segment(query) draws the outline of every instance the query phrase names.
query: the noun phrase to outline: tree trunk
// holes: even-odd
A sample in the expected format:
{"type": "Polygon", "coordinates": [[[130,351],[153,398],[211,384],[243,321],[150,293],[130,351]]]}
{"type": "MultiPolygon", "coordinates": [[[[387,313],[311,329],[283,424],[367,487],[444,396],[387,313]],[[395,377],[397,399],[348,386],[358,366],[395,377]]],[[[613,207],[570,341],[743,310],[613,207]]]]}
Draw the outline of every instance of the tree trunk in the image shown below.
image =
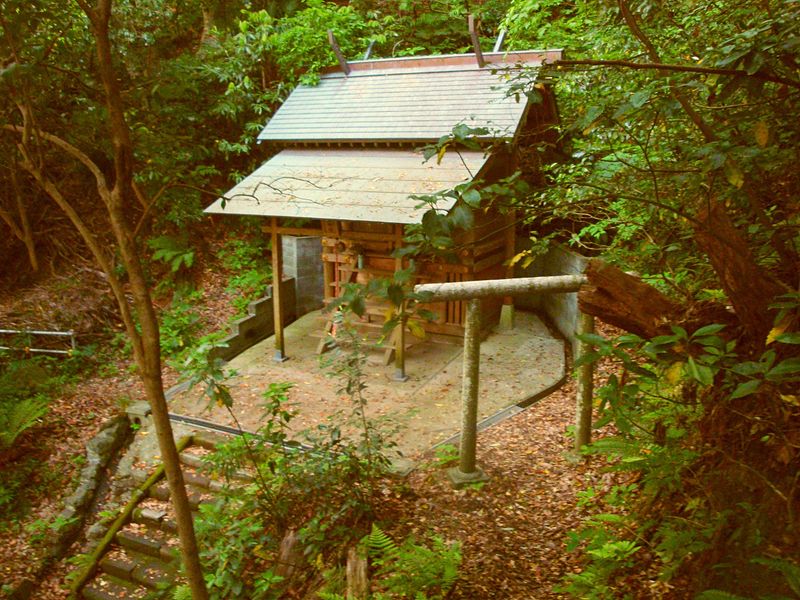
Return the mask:
{"type": "Polygon", "coordinates": [[[26,248],[30,265],[34,272],[38,271],[39,265],[35,245],[34,235],[29,221],[27,209],[23,201],[18,179],[17,174],[16,166],[12,164],[11,173],[12,183],[17,211],[21,227],[21,238],[26,248]]]}
{"type": "MultiPolygon", "coordinates": [[[[114,187],[104,195],[113,232],[130,281],[134,305],[141,328],[140,344],[133,344],[135,357],[151,408],[176,518],[184,566],[194,600],[206,600],[208,596],[199,559],[191,512],[173,436],[161,376],[161,363],[158,322],[133,238],[131,225],[127,222],[126,211],[132,204],[135,196],[133,188],[133,147],[113,63],[109,33],[109,24],[111,13],[111,0],[99,0],[94,10],[83,0],[77,0],[91,22],[98,59],[98,67],[105,93],[109,117],[110,134],[114,149],[114,187]]],[[[136,338],[135,329],[128,327],[129,333],[136,338]]]]}
{"type": "Polygon", "coordinates": [[[762,345],[772,325],[773,317],[767,308],[773,299],[784,291],[779,284],[768,278],[753,259],[746,241],[733,224],[724,208],[718,203],[713,203],[710,207],[701,212],[698,216],[699,225],[695,227],[695,240],[700,250],[707,255],[738,318],[751,340],[762,345]]]}

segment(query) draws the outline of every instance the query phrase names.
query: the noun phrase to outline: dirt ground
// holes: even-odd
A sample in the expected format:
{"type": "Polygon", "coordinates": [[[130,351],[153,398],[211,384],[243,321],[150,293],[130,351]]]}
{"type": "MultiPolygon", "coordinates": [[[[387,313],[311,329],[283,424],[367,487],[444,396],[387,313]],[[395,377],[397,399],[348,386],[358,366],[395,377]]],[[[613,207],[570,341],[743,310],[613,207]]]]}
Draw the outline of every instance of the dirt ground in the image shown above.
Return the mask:
{"type": "MultiPolygon", "coordinates": [[[[456,345],[425,340],[413,340],[407,352],[406,370],[408,382],[394,381],[395,366],[383,364],[383,349],[369,347],[363,380],[369,417],[389,419],[397,428],[396,440],[403,455],[412,456],[458,435],[461,423],[462,348],[456,345]]],[[[310,313],[289,326],[285,333],[286,354],[291,358],[283,363],[274,362],[274,338],[269,338],[231,360],[227,367],[237,373],[227,381],[233,397],[233,411],[244,430],[256,430],[259,425],[264,392],[270,383],[287,382],[294,384],[289,397],[298,414],[292,424],[295,431],[313,428],[339,411],[348,411],[350,399],[341,392],[343,381],[331,376],[331,369],[319,364],[336,360],[336,349],[319,357],[315,352],[323,322],[318,313],[310,313]]],[[[552,388],[564,378],[565,367],[564,341],[555,338],[535,313],[517,312],[515,329],[508,332],[492,331],[481,345],[479,420],[488,419],[552,388]]],[[[226,409],[216,406],[207,411],[208,401],[199,389],[173,394],[169,408],[174,414],[195,416],[234,427],[234,422],[226,409]]]]}

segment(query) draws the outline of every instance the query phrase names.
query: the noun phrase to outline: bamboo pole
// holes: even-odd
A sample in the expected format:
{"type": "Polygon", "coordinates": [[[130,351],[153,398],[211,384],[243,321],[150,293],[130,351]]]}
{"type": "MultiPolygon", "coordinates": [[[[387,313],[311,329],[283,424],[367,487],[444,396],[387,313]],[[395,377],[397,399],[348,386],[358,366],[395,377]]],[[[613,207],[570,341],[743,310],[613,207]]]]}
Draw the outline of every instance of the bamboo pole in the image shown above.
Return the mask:
{"type": "MultiPolygon", "coordinates": [[[[407,320],[405,299],[397,309],[397,314],[399,318],[399,322],[397,326],[397,334],[395,338],[395,371],[394,380],[400,382],[406,382],[409,378],[405,371],[405,331],[407,320]]],[[[395,225],[395,242],[397,250],[402,247],[403,239],[403,225],[395,225]]],[[[399,257],[395,259],[395,272],[402,270],[403,266],[403,259],[399,257]]]]}

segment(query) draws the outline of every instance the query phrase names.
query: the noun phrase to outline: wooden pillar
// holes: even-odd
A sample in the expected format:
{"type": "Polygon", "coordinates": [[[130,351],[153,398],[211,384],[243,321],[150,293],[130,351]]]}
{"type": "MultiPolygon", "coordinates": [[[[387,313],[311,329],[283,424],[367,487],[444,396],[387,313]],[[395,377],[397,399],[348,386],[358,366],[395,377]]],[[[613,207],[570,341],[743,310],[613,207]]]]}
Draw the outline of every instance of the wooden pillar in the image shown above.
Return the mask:
{"type": "MultiPolygon", "coordinates": [[[[579,454],[583,446],[589,444],[591,440],[593,389],[593,363],[585,363],[577,368],[577,388],[576,411],[575,439],[574,450],[579,454]]],[[[590,315],[581,312],[579,319],[579,334],[589,334],[594,332],[594,318],[590,315]]],[[[579,349],[578,356],[582,356],[591,351],[591,344],[581,341],[577,344],[579,349]]]]}
{"type": "MultiPolygon", "coordinates": [[[[397,334],[395,337],[395,370],[394,381],[404,382],[409,379],[405,372],[405,330],[406,326],[405,301],[402,306],[398,308],[399,322],[397,326],[397,334]]],[[[402,245],[403,233],[403,225],[395,225],[395,247],[399,249],[402,245]]],[[[402,270],[403,266],[403,262],[402,258],[395,258],[395,272],[402,270]]]]}
{"type": "Polygon", "coordinates": [[[272,269],[272,292],[275,347],[274,361],[282,362],[288,359],[285,353],[284,340],[283,317],[281,287],[283,275],[282,240],[277,227],[277,220],[274,216],[271,220],[272,269]]]}
{"type": "MultiPolygon", "coordinates": [[[[516,228],[515,209],[510,209],[507,218],[505,237],[505,260],[509,263],[515,255],[516,235],[516,228]]],[[[515,309],[513,301],[513,296],[504,296],[500,317],[499,330],[506,331],[513,329],[514,325],[515,309]]],[[[509,264],[506,270],[506,278],[510,279],[514,277],[514,267],[509,264]]]]}

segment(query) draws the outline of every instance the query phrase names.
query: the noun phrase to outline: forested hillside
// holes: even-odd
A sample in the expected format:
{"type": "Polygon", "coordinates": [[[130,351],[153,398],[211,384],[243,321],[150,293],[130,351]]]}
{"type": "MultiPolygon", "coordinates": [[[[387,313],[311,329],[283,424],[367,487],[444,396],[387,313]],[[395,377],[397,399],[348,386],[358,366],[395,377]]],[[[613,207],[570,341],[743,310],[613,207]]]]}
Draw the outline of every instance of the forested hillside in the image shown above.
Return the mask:
{"type": "MultiPolygon", "coordinates": [[[[581,361],[599,361],[605,372],[594,403],[604,436],[584,449],[586,464],[623,473],[581,491],[577,509],[591,515],[562,542],[581,566],[565,568],[556,590],[531,590],[529,598],[800,598],[800,259],[800,4],[793,0],[751,2],[492,0],[480,3],[442,1],[106,0],[76,2],[3,0],[0,26],[0,329],[75,329],[82,349],[62,362],[28,356],[26,339],[0,357],[0,514],[3,538],[29,541],[54,524],[35,517],[51,486],[63,486],[81,451],[66,439],[84,440],[98,424],[93,417],[118,411],[110,397],[73,420],[64,387],[118,378],[113,394],[137,381],[135,397],[163,404],[163,387],[220,336],[207,337],[264,292],[271,276],[258,221],[203,216],[202,209],[269,157],[271,149],[255,144],[256,135],[298,83],[314,84],[321,69],[338,63],[325,32],[332,29],[346,59],[359,60],[370,46],[372,58],[472,52],[466,17],[476,16],[485,52],[503,30],[507,49],[564,48],[564,59],[536,68],[507,70],[508,94],[540,103],[547,85],[557,98],[560,122],[537,147],[524,150],[521,171],[499,182],[476,183],[452,192],[471,210],[514,210],[526,248],[513,261],[524,266],[557,243],[594,258],[579,298],[582,311],[624,332],[613,340],[594,333],[583,338],[593,348],[581,361]]],[[[471,218],[463,213],[431,215],[407,242],[407,255],[420,248],[448,250],[448,238],[471,218]]],[[[426,152],[433,158],[474,146],[469,127],[459,127],[426,152]]],[[[366,491],[377,493],[375,464],[353,451],[366,491]]],[[[244,570],[242,577],[265,598],[274,583],[244,570]]],[[[420,597],[448,597],[448,586],[439,581],[420,597]]],[[[358,518],[359,527],[368,521],[367,499],[359,497],[358,518]]],[[[195,599],[204,584],[187,569],[195,599]]],[[[406,597],[391,586],[374,597],[406,597]]],[[[207,382],[219,374],[210,367],[197,376],[207,382]]],[[[178,526],[185,546],[191,523],[178,526]]],[[[484,590],[486,598],[520,597],[484,590]]]]}

